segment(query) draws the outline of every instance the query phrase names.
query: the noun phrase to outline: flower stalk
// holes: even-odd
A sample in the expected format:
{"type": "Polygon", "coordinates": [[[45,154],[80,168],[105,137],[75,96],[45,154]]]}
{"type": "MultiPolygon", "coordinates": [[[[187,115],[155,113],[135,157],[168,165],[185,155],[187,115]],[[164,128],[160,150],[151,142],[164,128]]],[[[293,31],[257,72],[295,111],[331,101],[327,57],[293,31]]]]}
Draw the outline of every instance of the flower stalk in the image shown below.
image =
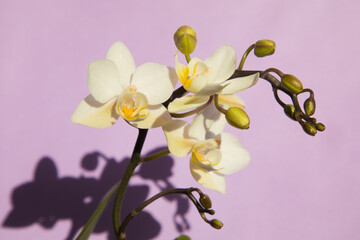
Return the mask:
{"type": "Polygon", "coordinates": [[[300,81],[295,77],[289,74],[285,74],[281,71],[275,68],[270,68],[264,71],[250,71],[236,70],[230,78],[231,79],[250,75],[255,73],[259,73],[261,78],[267,81],[271,84],[273,91],[275,99],[280,106],[284,108],[284,112],[289,116],[289,105],[294,105],[294,111],[290,117],[301,125],[304,131],[309,135],[314,136],[318,132],[315,130],[324,131],[325,129],[325,125],[321,123],[318,123],[316,119],[311,117],[315,111],[315,99],[313,90],[307,88],[303,89],[300,81]],[[308,98],[304,103],[304,109],[302,109],[299,102],[298,95],[303,94],[308,92],[310,96],[308,98]],[[281,100],[277,91],[281,91],[290,97],[292,104],[287,104],[281,100]],[[280,80],[270,73],[275,73],[282,79],[280,80]],[[286,82],[284,85],[284,78],[286,78],[286,82]],[[311,101],[311,105],[310,107],[309,101],[311,101]],[[317,129],[316,126],[320,126],[317,129]]]}
{"type": "Polygon", "coordinates": [[[113,224],[114,230],[119,239],[121,239],[119,235],[119,231],[121,224],[121,213],[122,205],[126,190],[128,186],[129,181],[133,174],[137,165],[139,164],[140,160],[140,155],[147,135],[148,129],[139,129],[138,134],[138,135],[134,149],[129,163],[122,178],[121,182],[116,194],[113,210],[113,224]]]}
{"type": "Polygon", "coordinates": [[[200,203],[196,199],[193,195],[192,192],[198,192],[200,196],[200,202],[201,202],[201,196],[208,196],[204,194],[203,194],[201,190],[197,188],[185,188],[187,189],[175,188],[177,189],[173,189],[165,190],[155,195],[149,199],[144,202],[139,206],[128,214],[126,218],[124,220],[119,230],[119,240],[124,240],[126,237],[125,231],[127,226],[131,220],[139,214],[142,210],[155,201],[165,196],[172,194],[183,194],[185,195],[191,200],[198,210],[200,215],[204,220],[206,222],[210,224],[211,224],[211,220],[210,222],[205,216],[204,213],[208,213],[208,214],[212,215],[216,212],[215,211],[211,209],[205,207],[200,203]]]}
{"type": "Polygon", "coordinates": [[[120,182],[111,189],[79,236],[85,240],[90,234],[112,195],[116,192],[112,217],[114,231],[118,240],[124,240],[126,236],[125,230],[131,220],[149,205],[160,198],[170,194],[184,194],[194,204],[203,220],[214,228],[221,229],[224,223],[216,219],[209,220],[205,214],[215,215],[210,198],[197,188],[179,188],[165,190],[148,199],[128,214],[122,222],[121,216],[123,203],[127,188],[137,166],[143,163],[171,154],[178,157],[188,156],[190,163],[190,171],[193,178],[204,187],[225,194],[226,190],[225,177],[246,167],[250,161],[250,154],[233,134],[223,132],[227,123],[239,129],[249,129],[250,119],[244,110],[245,104],[236,94],[256,84],[260,77],[270,83],[275,99],[289,118],[298,122],[306,133],[314,137],[318,131],[325,131],[325,125],[319,122],[313,117],[316,107],[314,92],[310,89],[304,88],[302,82],[295,75],[285,74],[277,68],[270,68],[264,71],[243,71],[246,59],[252,50],[257,57],[271,56],[277,47],[272,40],[260,40],[249,46],[243,55],[238,68],[234,47],[224,44],[205,60],[195,57],[191,59],[190,55],[195,50],[197,39],[195,30],[185,24],[174,33],[174,42],[177,48],[185,57],[187,64],[182,64],[178,59],[178,52],[175,53],[175,68],[155,63],[146,63],[137,67],[129,50],[122,42],[115,42],[109,49],[105,59],[94,61],[89,64],[88,81],[89,95],[82,100],[73,114],[71,121],[94,128],[106,128],[112,126],[118,119],[122,119],[134,127],[138,128],[138,136],[129,162],[120,182]],[[149,129],[161,127],[165,135],[168,145],[166,149],[142,158],[141,153],[149,129]],[[278,93],[282,92],[290,97],[291,103],[283,102],[278,93]],[[309,94],[302,107],[299,102],[298,95],[309,94]],[[184,118],[195,114],[190,123],[172,118],[184,118]],[[174,91],[178,80],[183,85],[174,91]],[[197,191],[198,199],[192,193],[197,191]]]}

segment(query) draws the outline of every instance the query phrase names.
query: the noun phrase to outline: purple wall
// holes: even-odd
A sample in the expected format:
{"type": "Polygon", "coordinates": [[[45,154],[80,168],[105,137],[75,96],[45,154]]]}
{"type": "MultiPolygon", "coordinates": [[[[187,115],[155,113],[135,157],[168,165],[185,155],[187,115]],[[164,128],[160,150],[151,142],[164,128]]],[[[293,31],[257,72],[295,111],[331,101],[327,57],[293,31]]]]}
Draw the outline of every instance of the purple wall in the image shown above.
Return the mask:
{"type": "MultiPolygon", "coordinates": [[[[326,124],[328,130],[313,137],[307,136],[296,123],[289,120],[274,100],[268,83],[261,81],[254,87],[239,94],[247,104],[247,111],[252,121],[250,131],[239,131],[232,128],[226,129],[237,135],[252,155],[252,162],[247,168],[227,178],[227,195],[204,189],[212,198],[217,217],[225,223],[221,231],[214,230],[202,221],[193,206],[189,207],[178,198],[165,199],[150,206],[142,220],[155,227],[147,231],[158,239],[172,239],[180,235],[173,221],[173,214],[177,211],[183,213],[191,228],[183,232],[195,239],[310,239],[357,239],[360,219],[360,163],[355,151],[360,146],[358,136],[359,130],[358,95],[360,80],[358,74],[360,53],[359,2],[354,0],[343,2],[326,0],[310,1],[242,1],[236,0],[212,1],[139,1],[39,1],[1,0],[0,5],[0,199],[0,239],[65,239],[71,228],[71,219],[81,222],[88,208],[81,209],[68,199],[86,193],[106,191],[114,176],[110,171],[123,166],[108,159],[114,158],[118,161],[130,156],[137,132],[122,121],[110,128],[98,130],[70,123],[70,116],[81,99],[87,95],[87,66],[90,61],[104,58],[108,48],[115,41],[123,41],[132,52],[137,65],[151,61],[173,66],[175,50],[172,38],[174,31],[183,24],[191,25],[198,33],[198,45],[193,55],[204,59],[222,44],[231,44],[236,50],[239,58],[247,47],[257,40],[265,38],[273,39],[277,45],[276,55],[260,60],[251,55],[245,65],[247,69],[263,69],[275,67],[299,77],[305,86],[315,90],[318,120],[326,124]],[[104,154],[95,170],[87,171],[80,165],[84,155],[95,151],[104,154]],[[17,210],[9,220],[10,211],[17,210]],[[38,204],[30,204],[38,198],[38,204]]],[[[135,177],[132,182],[132,194],[140,199],[156,194],[165,184],[181,187],[199,186],[192,178],[188,169],[188,159],[166,159],[159,164],[150,163],[148,171],[135,177]],[[162,167],[163,172],[153,172],[162,167]]],[[[161,130],[151,130],[144,148],[145,153],[167,144],[161,130]]],[[[103,223],[104,229],[90,239],[105,239],[105,230],[112,227],[103,223]]]]}

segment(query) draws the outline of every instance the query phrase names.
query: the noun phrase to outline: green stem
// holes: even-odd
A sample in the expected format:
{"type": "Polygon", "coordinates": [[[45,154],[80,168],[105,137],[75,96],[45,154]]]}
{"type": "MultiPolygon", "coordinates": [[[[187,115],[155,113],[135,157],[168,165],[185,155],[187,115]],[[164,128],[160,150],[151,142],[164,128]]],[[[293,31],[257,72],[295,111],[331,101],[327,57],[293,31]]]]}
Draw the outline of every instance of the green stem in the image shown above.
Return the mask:
{"type": "MultiPolygon", "coordinates": [[[[129,213],[127,217],[124,220],[119,230],[120,238],[119,240],[124,240],[126,236],[125,231],[126,228],[129,222],[142,211],[142,210],[153,202],[160,198],[170,194],[183,194],[187,195],[197,208],[202,217],[204,218],[204,213],[208,213],[211,215],[215,214],[214,210],[210,209],[204,209],[198,202],[194,197],[191,192],[195,191],[200,192],[201,192],[199,189],[195,188],[182,189],[178,188],[179,189],[171,189],[163,191],[157,194],[144,202],[138,207],[129,213]]],[[[204,220],[209,223],[209,221],[205,218],[204,220]]]]}
{"type": "Polygon", "coordinates": [[[189,63],[191,59],[189,54],[185,54],[185,56],[187,63],[189,63]]]}
{"type": "Polygon", "coordinates": [[[226,114],[227,110],[226,110],[219,105],[218,100],[218,96],[216,93],[214,96],[214,102],[215,106],[221,113],[226,114]]]}
{"type": "Polygon", "coordinates": [[[284,73],[278,69],[274,68],[270,68],[268,69],[264,71],[263,71],[262,75],[265,76],[269,73],[272,72],[276,73],[280,78],[284,75],[284,73]]]}
{"type": "Polygon", "coordinates": [[[169,154],[170,153],[169,149],[166,149],[164,150],[151,155],[144,157],[140,159],[139,163],[150,161],[155,159],[160,158],[169,154]]]}
{"type": "Polygon", "coordinates": [[[121,210],[124,197],[129,181],[134,172],[134,171],[140,160],[140,156],[143,145],[147,135],[148,130],[146,129],[139,129],[138,136],[136,142],[130,161],[122,178],[119,188],[118,188],[114,204],[113,211],[113,226],[117,237],[119,238],[119,230],[121,223],[121,210]]]}
{"type": "Polygon", "coordinates": [[[256,44],[251,45],[245,52],[246,53],[244,53],[238,68],[236,69],[238,70],[242,70],[246,59],[249,53],[254,49],[255,45],[256,44]]]}

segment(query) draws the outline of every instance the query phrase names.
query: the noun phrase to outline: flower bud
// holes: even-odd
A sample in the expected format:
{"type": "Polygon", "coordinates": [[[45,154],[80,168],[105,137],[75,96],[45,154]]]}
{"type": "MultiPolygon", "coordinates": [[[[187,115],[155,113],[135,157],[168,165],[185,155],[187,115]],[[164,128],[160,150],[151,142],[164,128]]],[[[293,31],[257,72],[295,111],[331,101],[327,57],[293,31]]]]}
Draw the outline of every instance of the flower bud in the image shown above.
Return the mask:
{"type": "Polygon", "coordinates": [[[211,220],[210,224],[213,228],[217,229],[221,229],[223,227],[223,223],[216,219],[212,219],[214,220],[211,220]]]}
{"type": "Polygon", "coordinates": [[[185,25],[179,28],[175,33],[173,38],[176,46],[179,51],[184,54],[191,54],[194,50],[196,46],[197,40],[197,38],[195,30],[189,26],[185,25]]]}
{"type": "Polygon", "coordinates": [[[274,41],[270,40],[260,40],[255,43],[254,52],[254,54],[258,57],[263,57],[271,55],[275,52],[276,46],[274,41]]]}
{"type": "Polygon", "coordinates": [[[310,121],[315,124],[317,123],[317,119],[315,118],[310,118],[310,121]]]}
{"type": "Polygon", "coordinates": [[[313,124],[306,122],[302,124],[302,127],[304,131],[308,134],[312,136],[315,136],[317,132],[317,130],[314,126],[313,124]]]}
{"type": "Polygon", "coordinates": [[[313,115],[315,112],[316,104],[314,98],[311,97],[307,99],[304,103],[304,105],[305,113],[309,116],[313,115]]]}
{"type": "Polygon", "coordinates": [[[240,108],[234,107],[230,107],[225,114],[226,119],[229,124],[234,127],[241,129],[247,129],[249,128],[250,120],[248,116],[245,111],[240,108]]]}
{"type": "Polygon", "coordinates": [[[290,74],[286,74],[281,77],[281,81],[284,86],[291,91],[295,93],[298,93],[302,91],[303,90],[303,86],[300,80],[296,77],[290,74]]]}
{"type": "Polygon", "coordinates": [[[287,104],[284,108],[284,111],[287,116],[293,120],[295,120],[295,116],[294,118],[295,112],[295,107],[293,105],[289,104],[288,106],[287,104]]]}
{"type": "Polygon", "coordinates": [[[206,209],[210,209],[212,207],[212,203],[210,198],[208,197],[210,196],[203,194],[205,195],[201,195],[200,198],[200,202],[202,206],[206,209]]]}
{"type": "Polygon", "coordinates": [[[322,131],[326,130],[325,129],[325,125],[321,123],[317,123],[315,126],[317,130],[322,131]]]}
{"type": "Polygon", "coordinates": [[[178,237],[174,240],[191,240],[191,238],[185,235],[182,235],[178,237]]]}

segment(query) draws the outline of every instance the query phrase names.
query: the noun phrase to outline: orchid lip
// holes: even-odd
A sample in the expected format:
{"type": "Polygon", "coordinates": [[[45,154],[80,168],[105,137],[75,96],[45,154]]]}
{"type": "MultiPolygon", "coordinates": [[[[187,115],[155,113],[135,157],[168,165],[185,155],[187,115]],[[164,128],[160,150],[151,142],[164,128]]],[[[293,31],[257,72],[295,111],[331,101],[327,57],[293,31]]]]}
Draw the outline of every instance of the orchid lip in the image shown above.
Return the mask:
{"type": "Polygon", "coordinates": [[[118,97],[116,105],[116,112],[127,121],[134,121],[139,119],[143,119],[147,117],[148,113],[147,106],[148,108],[148,101],[146,97],[143,93],[137,91],[137,90],[136,86],[131,85],[118,97]]]}
{"type": "Polygon", "coordinates": [[[222,155],[219,148],[221,141],[217,139],[210,139],[208,140],[202,141],[195,145],[192,151],[191,158],[192,161],[199,167],[205,170],[211,171],[215,171],[222,170],[216,166],[221,162],[221,159],[222,155]]]}

